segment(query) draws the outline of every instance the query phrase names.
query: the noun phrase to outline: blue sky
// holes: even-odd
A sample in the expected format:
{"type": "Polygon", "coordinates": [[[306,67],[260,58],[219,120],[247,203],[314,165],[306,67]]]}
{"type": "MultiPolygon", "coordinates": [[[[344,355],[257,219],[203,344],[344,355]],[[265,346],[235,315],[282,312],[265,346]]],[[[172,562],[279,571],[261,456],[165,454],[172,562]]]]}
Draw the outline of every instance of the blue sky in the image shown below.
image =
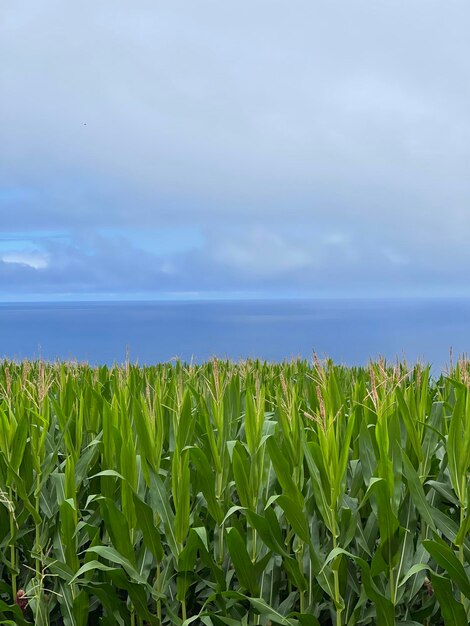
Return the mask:
{"type": "Polygon", "coordinates": [[[108,0],[79,2],[2,0],[0,14],[0,300],[109,299],[470,295],[470,73],[469,2],[449,0],[338,1],[171,2],[108,0]]]}

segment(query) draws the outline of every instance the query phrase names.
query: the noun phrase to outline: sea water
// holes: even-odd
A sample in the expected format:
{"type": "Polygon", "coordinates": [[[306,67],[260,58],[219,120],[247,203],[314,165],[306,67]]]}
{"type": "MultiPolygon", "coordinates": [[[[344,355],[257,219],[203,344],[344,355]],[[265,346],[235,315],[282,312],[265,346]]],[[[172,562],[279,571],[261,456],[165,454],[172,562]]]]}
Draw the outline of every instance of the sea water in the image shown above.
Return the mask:
{"type": "Polygon", "coordinates": [[[178,359],[200,362],[213,356],[236,359],[251,357],[278,361],[298,357],[311,358],[314,351],[321,357],[328,357],[349,365],[364,365],[371,358],[382,356],[392,361],[395,357],[431,362],[435,372],[448,364],[450,348],[455,356],[470,349],[470,299],[336,299],[332,300],[287,300],[233,301],[42,303],[0,304],[0,356],[17,359],[42,357],[49,360],[62,359],[111,364],[124,362],[127,354],[132,362],[147,364],[178,359]]]}

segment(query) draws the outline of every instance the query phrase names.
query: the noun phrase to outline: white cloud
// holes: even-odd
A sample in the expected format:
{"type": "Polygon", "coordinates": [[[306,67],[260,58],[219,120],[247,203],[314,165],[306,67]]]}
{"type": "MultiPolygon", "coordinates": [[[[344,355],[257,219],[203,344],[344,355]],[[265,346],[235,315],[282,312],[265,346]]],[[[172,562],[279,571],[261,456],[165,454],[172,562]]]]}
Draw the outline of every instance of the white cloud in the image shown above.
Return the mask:
{"type": "Polygon", "coordinates": [[[216,261],[230,267],[243,274],[259,277],[269,278],[305,269],[311,266],[314,261],[315,255],[312,248],[307,250],[305,243],[293,242],[288,241],[279,234],[259,229],[255,229],[244,236],[236,236],[232,241],[225,239],[214,249],[214,257],[216,261]]]}
{"type": "Polygon", "coordinates": [[[49,265],[49,261],[47,256],[38,252],[10,252],[1,256],[1,260],[5,263],[10,264],[16,264],[29,267],[37,270],[46,269],[49,265]]]}

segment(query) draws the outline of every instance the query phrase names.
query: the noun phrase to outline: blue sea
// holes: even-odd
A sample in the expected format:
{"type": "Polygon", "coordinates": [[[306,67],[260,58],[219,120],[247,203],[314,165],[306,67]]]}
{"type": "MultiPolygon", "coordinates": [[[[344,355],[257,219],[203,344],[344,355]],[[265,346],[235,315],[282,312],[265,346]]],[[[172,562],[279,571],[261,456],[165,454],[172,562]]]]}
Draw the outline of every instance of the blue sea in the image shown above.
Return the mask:
{"type": "Polygon", "coordinates": [[[470,350],[470,299],[462,299],[338,300],[323,300],[140,302],[0,304],[0,357],[16,358],[74,359],[92,363],[124,363],[127,351],[132,362],[147,364],[179,358],[199,362],[214,356],[236,359],[250,357],[279,361],[293,357],[311,358],[314,350],[321,357],[331,356],[335,361],[351,365],[365,364],[372,357],[383,356],[390,360],[404,357],[411,361],[418,359],[432,363],[435,373],[448,364],[450,347],[455,356],[470,350]]]}

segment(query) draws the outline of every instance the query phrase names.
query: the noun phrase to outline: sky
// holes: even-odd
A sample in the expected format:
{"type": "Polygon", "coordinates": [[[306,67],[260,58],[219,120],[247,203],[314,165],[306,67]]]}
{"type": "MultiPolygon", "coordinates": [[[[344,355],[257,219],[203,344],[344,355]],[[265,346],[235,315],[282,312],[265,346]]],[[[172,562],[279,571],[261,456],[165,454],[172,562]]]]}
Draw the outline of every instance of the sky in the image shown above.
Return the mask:
{"type": "Polygon", "coordinates": [[[0,301],[295,297],[470,296],[470,253],[470,2],[449,0],[236,1],[80,0],[1,0],[0,13],[0,301]]]}

